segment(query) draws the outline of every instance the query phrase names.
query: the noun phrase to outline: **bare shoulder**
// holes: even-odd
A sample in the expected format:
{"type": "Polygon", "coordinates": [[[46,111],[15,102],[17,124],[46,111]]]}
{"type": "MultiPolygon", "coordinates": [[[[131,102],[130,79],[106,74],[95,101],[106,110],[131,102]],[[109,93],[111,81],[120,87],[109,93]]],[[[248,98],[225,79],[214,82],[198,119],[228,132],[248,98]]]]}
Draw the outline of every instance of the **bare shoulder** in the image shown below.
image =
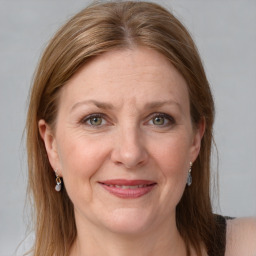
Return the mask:
{"type": "Polygon", "coordinates": [[[256,256],[256,217],[249,217],[247,218],[239,218],[227,221],[227,230],[226,251],[225,256],[239,256],[243,255],[248,256],[256,256]]]}

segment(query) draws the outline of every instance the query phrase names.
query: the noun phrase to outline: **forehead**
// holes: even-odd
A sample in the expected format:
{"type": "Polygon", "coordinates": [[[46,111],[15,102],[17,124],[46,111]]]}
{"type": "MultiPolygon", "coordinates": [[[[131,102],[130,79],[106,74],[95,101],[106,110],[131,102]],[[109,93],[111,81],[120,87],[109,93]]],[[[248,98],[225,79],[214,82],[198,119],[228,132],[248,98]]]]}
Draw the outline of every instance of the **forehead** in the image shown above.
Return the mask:
{"type": "Polygon", "coordinates": [[[188,107],[188,93],[186,81],[183,77],[165,56],[152,49],[144,47],[122,50],[113,50],[95,58],[81,68],[62,89],[60,103],[74,104],[76,101],[89,100],[116,101],[112,103],[121,104],[128,102],[137,106],[148,103],[154,100],[168,100],[179,101],[184,107],[188,107]]]}

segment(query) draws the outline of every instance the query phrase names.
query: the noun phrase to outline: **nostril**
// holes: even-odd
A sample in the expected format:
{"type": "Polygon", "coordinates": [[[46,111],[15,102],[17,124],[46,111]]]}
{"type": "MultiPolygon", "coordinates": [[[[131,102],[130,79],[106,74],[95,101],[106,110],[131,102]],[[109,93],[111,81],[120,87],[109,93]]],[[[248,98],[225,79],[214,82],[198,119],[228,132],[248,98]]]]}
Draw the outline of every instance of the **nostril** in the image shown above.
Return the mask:
{"type": "Polygon", "coordinates": [[[119,166],[122,165],[122,162],[116,161],[115,164],[119,166]]]}
{"type": "Polygon", "coordinates": [[[122,161],[114,161],[115,164],[119,166],[123,166],[128,169],[131,169],[143,166],[145,164],[146,160],[147,159],[145,159],[138,161],[135,159],[131,160],[133,159],[126,160],[128,159],[126,159],[122,161]]]}

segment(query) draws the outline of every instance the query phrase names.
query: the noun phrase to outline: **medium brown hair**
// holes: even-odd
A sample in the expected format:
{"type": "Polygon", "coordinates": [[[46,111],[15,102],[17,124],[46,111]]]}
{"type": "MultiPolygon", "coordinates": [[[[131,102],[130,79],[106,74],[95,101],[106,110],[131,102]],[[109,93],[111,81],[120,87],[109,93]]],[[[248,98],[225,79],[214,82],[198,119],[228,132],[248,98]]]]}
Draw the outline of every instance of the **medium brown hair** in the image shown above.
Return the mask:
{"type": "Polygon", "coordinates": [[[187,187],[176,209],[176,221],[178,229],[187,247],[187,254],[190,254],[190,247],[194,248],[199,256],[202,248],[215,251],[215,235],[217,228],[212,210],[210,196],[210,159],[212,143],[212,129],[214,117],[214,104],[208,83],[197,49],[191,37],[180,21],[169,12],[157,4],[144,2],[122,1],[112,1],[106,3],[94,4],[81,11],[65,24],[56,34],[50,42],[41,59],[34,78],[27,118],[27,144],[29,179],[28,188],[34,202],[35,230],[35,243],[33,249],[33,255],[40,256],[59,256],[67,255],[77,235],[74,216],[73,205],[66,192],[65,187],[59,194],[54,190],[55,182],[55,176],[48,159],[44,144],[40,137],[38,126],[38,120],[43,119],[54,129],[58,106],[58,98],[60,90],[82,65],[99,55],[117,48],[122,49],[144,46],[152,48],[161,53],[176,67],[186,80],[188,87],[190,102],[191,118],[195,128],[203,118],[206,125],[205,132],[201,142],[201,149],[198,157],[193,166],[193,183],[191,187],[187,187]]]}

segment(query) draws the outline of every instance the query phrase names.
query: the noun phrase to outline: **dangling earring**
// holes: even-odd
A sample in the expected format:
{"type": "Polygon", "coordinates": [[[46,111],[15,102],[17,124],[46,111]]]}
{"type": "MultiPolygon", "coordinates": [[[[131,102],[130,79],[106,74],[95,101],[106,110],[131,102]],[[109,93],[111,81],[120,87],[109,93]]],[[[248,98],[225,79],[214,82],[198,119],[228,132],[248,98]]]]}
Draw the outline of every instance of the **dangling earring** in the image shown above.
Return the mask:
{"type": "Polygon", "coordinates": [[[192,166],[192,162],[190,162],[190,167],[188,173],[187,180],[187,184],[189,187],[192,183],[192,177],[191,172],[192,166]]]}
{"type": "Polygon", "coordinates": [[[57,173],[57,171],[55,171],[56,179],[56,184],[55,189],[58,193],[60,191],[62,186],[61,183],[62,183],[61,179],[57,173]]]}

